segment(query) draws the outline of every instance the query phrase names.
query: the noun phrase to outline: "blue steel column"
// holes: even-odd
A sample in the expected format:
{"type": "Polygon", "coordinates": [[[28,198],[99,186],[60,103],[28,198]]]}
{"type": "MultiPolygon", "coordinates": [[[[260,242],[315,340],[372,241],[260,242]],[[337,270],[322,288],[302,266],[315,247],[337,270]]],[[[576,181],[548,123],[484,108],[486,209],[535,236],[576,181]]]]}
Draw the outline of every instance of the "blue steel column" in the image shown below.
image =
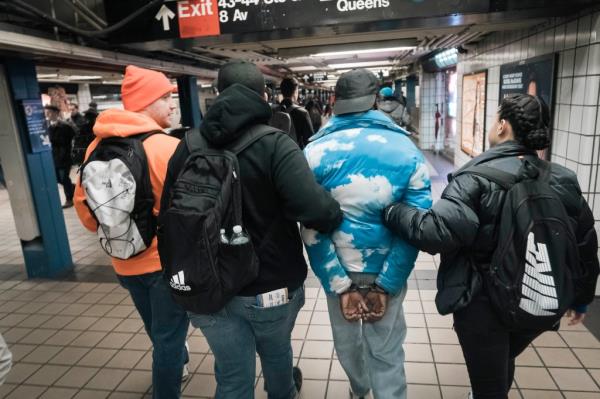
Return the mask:
{"type": "Polygon", "coordinates": [[[403,80],[399,79],[394,81],[394,93],[397,97],[401,97],[402,91],[403,80]]]}
{"type": "Polygon", "coordinates": [[[25,162],[27,167],[35,209],[41,236],[31,241],[21,241],[28,278],[48,278],[62,275],[72,270],[73,265],[65,223],[59,195],[51,150],[37,153],[32,152],[21,100],[40,99],[40,93],[36,75],[35,62],[28,60],[10,58],[1,60],[5,68],[6,76],[10,89],[15,116],[24,153],[25,162]]]}
{"type": "Polygon", "coordinates": [[[188,127],[194,128],[199,127],[202,120],[202,117],[196,77],[190,76],[182,76],[177,79],[179,100],[181,113],[181,126],[188,127]]]}
{"type": "Polygon", "coordinates": [[[415,76],[409,76],[406,80],[406,84],[407,92],[406,96],[407,100],[407,105],[409,109],[414,109],[416,105],[416,93],[417,77],[415,76]]]}

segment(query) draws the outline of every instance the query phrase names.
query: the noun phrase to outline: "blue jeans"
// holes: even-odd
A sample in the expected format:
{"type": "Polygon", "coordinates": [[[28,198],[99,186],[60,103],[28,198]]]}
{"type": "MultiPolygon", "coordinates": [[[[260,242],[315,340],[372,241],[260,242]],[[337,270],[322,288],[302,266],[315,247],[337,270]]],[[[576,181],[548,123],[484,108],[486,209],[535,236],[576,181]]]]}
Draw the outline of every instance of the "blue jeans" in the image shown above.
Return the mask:
{"type": "Polygon", "coordinates": [[[256,307],[256,297],[235,297],[220,311],[211,315],[190,314],[190,319],[193,326],[201,329],[215,357],[215,374],[217,382],[216,399],[254,399],[254,385],[256,377],[256,353],[260,356],[265,383],[265,387],[269,399],[291,399],[296,397],[297,393],[292,376],[293,356],[291,345],[291,334],[298,313],[304,304],[304,287],[289,293],[290,301],[286,304],[269,308],[256,307]]]}
{"type": "Polygon", "coordinates": [[[121,285],[129,291],[133,301],[144,323],[145,328],[153,344],[153,364],[152,371],[153,399],[176,399],[180,397],[181,379],[184,364],[188,357],[185,345],[189,322],[186,312],[172,300],[169,289],[160,272],[134,276],[118,276],[121,285]]]}
{"type": "MultiPolygon", "coordinates": [[[[404,357],[403,345],[407,331],[402,304],[407,291],[406,286],[398,295],[389,297],[385,315],[381,320],[373,323],[351,322],[345,320],[340,309],[340,302],[337,295],[328,295],[327,300],[335,347],[338,358],[349,379],[352,390],[357,396],[365,396],[372,390],[375,399],[406,399],[406,379],[404,367],[404,357]]],[[[356,273],[349,273],[349,277],[359,286],[372,284],[377,276],[372,274],[356,273]]]]}

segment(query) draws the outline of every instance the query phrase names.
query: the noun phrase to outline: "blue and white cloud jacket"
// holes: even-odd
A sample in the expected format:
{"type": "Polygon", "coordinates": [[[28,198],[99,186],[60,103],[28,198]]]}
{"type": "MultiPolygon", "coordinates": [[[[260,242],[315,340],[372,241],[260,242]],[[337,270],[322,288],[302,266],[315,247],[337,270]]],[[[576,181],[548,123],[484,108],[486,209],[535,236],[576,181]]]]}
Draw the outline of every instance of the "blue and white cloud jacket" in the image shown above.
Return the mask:
{"type": "Polygon", "coordinates": [[[413,206],[425,209],[430,208],[432,203],[430,181],[427,165],[422,154],[408,137],[406,132],[378,110],[365,113],[335,116],[321,129],[304,150],[309,164],[319,182],[340,204],[345,217],[341,225],[332,235],[325,235],[309,229],[303,229],[303,235],[312,268],[328,293],[341,293],[352,284],[346,272],[378,273],[376,283],[393,295],[403,288],[414,266],[418,250],[392,234],[382,223],[382,211],[389,204],[400,201],[413,206]]]}

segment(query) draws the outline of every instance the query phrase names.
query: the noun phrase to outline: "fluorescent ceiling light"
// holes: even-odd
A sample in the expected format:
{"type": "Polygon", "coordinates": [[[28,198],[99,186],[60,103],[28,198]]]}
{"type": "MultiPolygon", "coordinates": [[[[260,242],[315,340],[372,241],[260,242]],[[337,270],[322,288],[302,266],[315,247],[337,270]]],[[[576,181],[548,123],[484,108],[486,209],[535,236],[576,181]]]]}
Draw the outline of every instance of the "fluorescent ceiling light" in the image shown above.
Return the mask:
{"type": "Polygon", "coordinates": [[[310,55],[310,57],[322,57],[344,55],[364,54],[375,53],[388,52],[410,50],[417,48],[413,46],[404,46],[402,47],[397,47],[374,49],[356,50],[352,50],[333,52],[326,52],[314,54],[310,55]]]}
{"type": "Polygon", "coordinates": [[[93,80],[102,79],[102,76],[98,75],[72,75],[67,78],[70,80],[93,80]]]}
{"type": "Polygon", "coordinates": [[[387,60],[383,60],[381,61],[377,61],[359,62],[353,63],[331,64],[327,65],[331,68],[336,69],[347,69],[358,68],[375,67],[379,66],[392,65],[394,62],[387,60]]]}
{"type": "Polygon", "coordinates": [[[54,73],[49,73],[47,74],[38,74],[37,77],[39,79],[46,79],[57,78],[58,76],[58,74],[54,73]]]}
{"type": "Polygon", "coordinates": [[[318,69],[314,66],[310,65],[308,66],[304,66],[290,67],[291,70],[295,72],[313,71],[318,69]]]}
{"type": "MultiPolygon", "coordinates": [[[[378,72],[380,71],[387,72],[391,71],[392,68],[390,67],[371,67],[367,68],[363,68],[365,69],[374,72],[378,72]]],[[[344,69],[342,70],[338,70],[336,71],[338,74],[342,74],[350,71],[353,69],[344,69]]]]}

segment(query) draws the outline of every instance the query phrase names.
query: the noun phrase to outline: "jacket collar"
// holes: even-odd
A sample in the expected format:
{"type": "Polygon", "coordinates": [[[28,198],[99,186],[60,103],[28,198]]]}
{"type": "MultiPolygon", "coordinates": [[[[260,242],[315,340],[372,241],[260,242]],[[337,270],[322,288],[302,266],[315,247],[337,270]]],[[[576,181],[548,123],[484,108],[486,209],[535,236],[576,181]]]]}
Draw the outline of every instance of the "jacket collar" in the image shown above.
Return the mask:
{"type": "Polygon", "coordinates": [[[410,135],[407,131],[397,125],[386,115],[379,111],[373,110],[361,113],[338,115],[331,118],[327,124],[319,130],[319,132],[310,138],[311,142],[334,132],[342,130],[360,128],[366,128],[383,129],[407,135],[410,135]]]}
{"type": "Polygon", "coordinates": [[[472,166],[483,164],[499,158],[522,156],[523,155],[536,155],[536,152],[515,141],[508,141],[503,143],[499,144],[475,158],[451,174],[453,176],[472,166]]]}

